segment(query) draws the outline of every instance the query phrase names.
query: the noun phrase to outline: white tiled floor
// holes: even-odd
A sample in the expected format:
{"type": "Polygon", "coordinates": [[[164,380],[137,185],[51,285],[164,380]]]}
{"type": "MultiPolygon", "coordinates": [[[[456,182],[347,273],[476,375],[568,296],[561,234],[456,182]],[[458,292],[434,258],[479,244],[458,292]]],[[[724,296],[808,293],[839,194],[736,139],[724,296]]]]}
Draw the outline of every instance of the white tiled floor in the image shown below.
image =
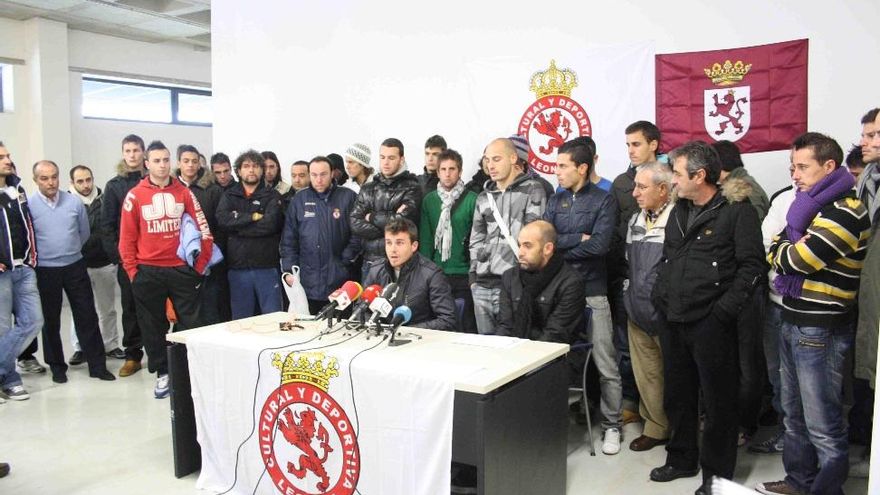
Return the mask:
{"type": "MultiPolygon", "coordinates": [[[[62,385],[53,384],[47,375],[24,375],[25,384],[32,396],[29,401],[0,403],[0,460],[12,463],[12,474],[0,481],[0,494],[30,495],[37,494],[99,495],[104,494],[197,494],[194,475],[176,480],[172,474],[169,408],[169,400],[156,400],[151,396],[155,378],[144,370],[133,376],[108,383],[89,378],[84,365],[69,371],[69,383],[62,385]]],[[[569,430],[568,494],[691,494],[697,487],[699,477],[664,484],[653,483],[648,480],[649,469],[662,464],[665,456],[662,447],[643,453],[632,453],[625,445],[639,434],[640,426],[628,425],[625,429],[624,446],[619,455],[591,457],[585,440],[586,428],[572,423],[569,430]]],[[[781,456],[754,456],[741,449],[736,476],[738,482],[751,486],[760,481],[782,479],[781,456]]],[[[845,487],[848,494],[866,494],[867,480],[850,480],[845,487]]],[[[117,372],[122,361],[109,360],[110,371],[117,372]]]]}

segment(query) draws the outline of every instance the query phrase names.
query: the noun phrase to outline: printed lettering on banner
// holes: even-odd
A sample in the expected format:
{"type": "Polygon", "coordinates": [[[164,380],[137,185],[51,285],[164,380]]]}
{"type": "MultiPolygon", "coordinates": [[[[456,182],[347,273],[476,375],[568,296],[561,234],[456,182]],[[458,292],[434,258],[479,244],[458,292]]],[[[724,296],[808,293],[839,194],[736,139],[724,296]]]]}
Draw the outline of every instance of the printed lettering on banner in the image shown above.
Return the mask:
{"type": "Polygon", "coordinates": [[[340,375],[338,360],[319,352],[291,352],[285,356],[275,353],[272,363],[281,373],[281,385],[268,396],[259,418],[259,444],[261,457],[275,487],[281,494],[302,495],[319,493],[330,495],[350,495],[355,492],[360,474],[360,453],[356,434],[344,409],[328,392],[331,379],[340,375]]]}
{"type": "Polygon", "coordinates": [[[589,116],[584,106],[571,98],[572,91],[577,85],[577,75],[567,68],[561,70],[556,67],[555,60],[551,60],[548,70],[535,72],[531,78],[530,89],[539,97],[523,113],[518,126],[517,134],[526,138],[530,148],[528,161],[531,167],[542,173],[551,175],[555,174],[556,158],[559,149],[565,142],[580,136],[592,136],[592,129],[589,116]]]}

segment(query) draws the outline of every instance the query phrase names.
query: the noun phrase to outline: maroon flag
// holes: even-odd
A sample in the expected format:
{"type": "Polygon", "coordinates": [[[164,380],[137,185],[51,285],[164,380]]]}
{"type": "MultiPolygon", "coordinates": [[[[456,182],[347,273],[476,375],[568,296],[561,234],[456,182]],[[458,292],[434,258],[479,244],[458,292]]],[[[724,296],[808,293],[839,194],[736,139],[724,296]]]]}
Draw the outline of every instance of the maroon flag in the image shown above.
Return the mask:
{"type": "Polygon", "coordinates": [[[710,143],[720,140],[734,141],[742,152],[753,152],[789,149],[793,140],[807,130],[807,83],[808,39],[745,48],[660,55],[656,55],[656,111],[657,125],[662,132],[664,149],[669,150],[690,140],[699,139],[710,143]]]}

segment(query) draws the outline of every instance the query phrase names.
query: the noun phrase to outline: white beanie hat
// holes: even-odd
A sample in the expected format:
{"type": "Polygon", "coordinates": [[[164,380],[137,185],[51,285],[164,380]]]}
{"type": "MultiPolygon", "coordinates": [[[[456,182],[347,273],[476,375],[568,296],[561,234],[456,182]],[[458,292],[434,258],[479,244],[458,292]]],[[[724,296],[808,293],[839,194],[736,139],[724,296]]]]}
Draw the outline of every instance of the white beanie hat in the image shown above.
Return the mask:
{"type": "Polygon", "coordinates": [[[344,154],[345,158],[353,160],[370,169],[371,152],[369,147],[360,143],[356,143],[347,148],[344,154]]]}

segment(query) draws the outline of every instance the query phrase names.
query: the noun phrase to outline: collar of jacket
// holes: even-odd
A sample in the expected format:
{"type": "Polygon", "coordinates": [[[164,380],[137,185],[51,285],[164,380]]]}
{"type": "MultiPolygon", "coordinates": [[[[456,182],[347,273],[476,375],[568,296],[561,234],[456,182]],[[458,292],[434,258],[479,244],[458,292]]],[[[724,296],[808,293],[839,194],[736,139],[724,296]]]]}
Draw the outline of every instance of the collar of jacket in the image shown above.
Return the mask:
{"type": "Polygon", "coordinates": [[[715,217],[722,206],[728,202],[724,196],[720,188],[719,188],[713,197],[703,208],[689,229],[686,228],[688,211],[690,207],[691,201],[687,199],[679,199],[677,205],[681,207],[677,210],[675,217],[678,228],[684,238],[692,233],[699,231],[699,227],[710,219],[715,217]]]}
{"type": "Polygon", "coordinates": [[[401,280],[412,272],[419,263],[419,253],[417,250],[413,255],[400,269],[400,273],[396,280],[394,276],[395,271],[386,257],[385,263],[385,267],[392,281],[399,284],[401,280]]]}
{"type": "MultiPolygon", "coordinates": [[[[196,178],[193,182],[188,184],[184,182],[187,187],[196,187],[200,189],[207,189],[210,185],[214,183],[213,174],[208,174],[204,168],[199,168],[196,178]]],[[[180,169],[179,168],[175,170],[175,175],[183,182],[180,169]]]]}
{"type": "Polygon", "coordinates": [[[404,165],[402,165],[399,171],[390,177],[386,177],[380,172],[376,174],[374,181],[381,183],[386,186],[391,185],[395,183],[402,178],[412,175],[406,170],[404,165]]]}
{"type": "MultiPolygon", "coordinates": [[[[532,179],[532,177],[525,173],[522,173],[509,185],[505,191],[511,190],[526,181],[532,179]]],[[[496,181],[488,180],[486,184],[484,189],[491,192],[499,192],[498,186],[496,181]]]]}
{"type": "Polygon", "coordinates": [[[129,171],[124,160],[120,160],[117,164],[117,176],[125,178],[130,178],[133,174],[137,174],[139,178],[141,178],[147,175],[147,170],[145,166],[138,171],[129,171]]]}

